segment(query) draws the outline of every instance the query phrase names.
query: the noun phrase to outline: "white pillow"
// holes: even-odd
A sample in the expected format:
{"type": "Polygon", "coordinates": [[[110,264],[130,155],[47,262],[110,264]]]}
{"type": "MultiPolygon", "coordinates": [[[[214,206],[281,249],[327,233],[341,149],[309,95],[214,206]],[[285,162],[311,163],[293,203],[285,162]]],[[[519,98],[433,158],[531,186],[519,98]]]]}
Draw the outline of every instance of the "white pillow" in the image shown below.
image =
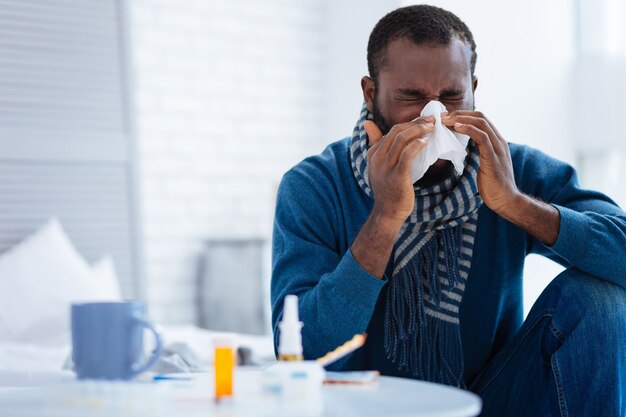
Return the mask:
{"type": "Polygon", "coordinates": [[[112,300],[122,300],[120,285],[115,270],[114,261],[110,255],[106,255],[91,265],[91,269],[95,276],[101,297],[112,300]]]}
{"type": "Polygon", "coordinates": [[[0,342],[21,342],[47,345],[65,343],[69,342],[69,309],[72,302],[88,301],[106,299],[98,289],[97,279],[90,267],[73,246],[57,219],[52,219],[39,230],[0,256],[0,342]]]}

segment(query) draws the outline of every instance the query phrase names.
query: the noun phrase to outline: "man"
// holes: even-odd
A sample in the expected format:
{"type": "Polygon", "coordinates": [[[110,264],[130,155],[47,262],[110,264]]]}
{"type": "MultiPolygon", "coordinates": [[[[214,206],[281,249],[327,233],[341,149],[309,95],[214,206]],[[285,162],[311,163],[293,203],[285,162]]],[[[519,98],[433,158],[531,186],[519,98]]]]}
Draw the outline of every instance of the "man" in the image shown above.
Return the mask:
{"type": "Polygon", "coordinates": [[[626,416],[626,215],[607,196],[580,188],[573,168],[529,147],[507,143],[491,121],[474,109],[476,51],[473,36],[465,24],[452,13],[432,6],[413,6],[395,10],[379,21],[370,36],[367,57],[370,76],[361,79],[365,105],[352,137],[330,145],[322,154],[305,160],[285,174],[278,193],[273,244],[272,306],[275,330],[282,313],[283,298],[289,294],[299,295],[304,353],[306,359],[318,358],[358,333],[368,332],[366,346],[334,365],[335,370],[377,369],[384,374],[432,381],[468,388],[483,397],[483,416],[626,416]],[[447,109],[440,121],[450,130],[470,137],[464,171],[458,175],[449,161],[438,159],[414,185],[410,175],[412,161],[427,145],[436,121],[434,117],[417,117],[430,100],[440,101],[447,109]],[[568,267],[544,291],[524,322],[522,311],[522,275],[525,255],[539,253],[568,267]]]}

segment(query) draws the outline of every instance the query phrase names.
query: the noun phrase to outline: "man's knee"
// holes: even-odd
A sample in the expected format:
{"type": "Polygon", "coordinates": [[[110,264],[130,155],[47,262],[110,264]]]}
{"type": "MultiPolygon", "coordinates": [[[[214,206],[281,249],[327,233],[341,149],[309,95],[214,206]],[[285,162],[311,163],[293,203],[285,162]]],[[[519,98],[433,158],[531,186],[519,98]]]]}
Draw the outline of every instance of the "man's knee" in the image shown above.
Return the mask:
{"type": "Polygon", "coordinates": [[[598,278],[576,269],[570,268],[557,276],[545,291],[547,297],[552,299],[554,307],[553,316],[553,322],[565,332],[570,331],[572,326],[583,325],[589,328],[592,333],[611,337],[626,338],[626,290],[616,284],[598,278]]]}

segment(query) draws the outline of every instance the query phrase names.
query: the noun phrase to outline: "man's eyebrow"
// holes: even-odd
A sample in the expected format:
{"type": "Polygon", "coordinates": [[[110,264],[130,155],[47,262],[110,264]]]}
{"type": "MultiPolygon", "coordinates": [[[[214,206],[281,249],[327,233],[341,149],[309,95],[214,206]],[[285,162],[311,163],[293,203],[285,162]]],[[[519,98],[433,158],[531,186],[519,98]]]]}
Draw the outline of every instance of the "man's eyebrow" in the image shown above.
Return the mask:
{"type": "MultiPolygon", "coordinates": [[[[423,91],[418,89],[406,88],[401,88],[395,91],[399,94],[404,96],[419,97],[426,97],[429,95],[423,91]]],[[[459,88],[450,88],[441,92],[438,96],[455,96],[464,94],[464,90],[459,88]]]]}
{"type": "Polygon", "coordinates": [[[463,89],[451,88],[452,89],[447,89],[440,93],[440,96],[452,96],[463,95],[464,92],[463,89]]]}

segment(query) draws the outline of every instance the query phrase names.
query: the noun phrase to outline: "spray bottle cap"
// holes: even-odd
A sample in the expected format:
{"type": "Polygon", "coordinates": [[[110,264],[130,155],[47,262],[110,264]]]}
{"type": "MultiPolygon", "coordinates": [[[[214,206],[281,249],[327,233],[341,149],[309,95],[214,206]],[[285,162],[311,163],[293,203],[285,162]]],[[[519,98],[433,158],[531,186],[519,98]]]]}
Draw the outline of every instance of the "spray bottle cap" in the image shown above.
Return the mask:
{"type": "Polygon", "coordinates": [[[284,306],[282,320],[279,325],[280,330],[279,341],[279,354],[284,355],[302,355],[302,349],[301,330],[303,323],[299,321],[298,306],[298,297],[295,295],[286,295],[284,302],[284,306]]]}

